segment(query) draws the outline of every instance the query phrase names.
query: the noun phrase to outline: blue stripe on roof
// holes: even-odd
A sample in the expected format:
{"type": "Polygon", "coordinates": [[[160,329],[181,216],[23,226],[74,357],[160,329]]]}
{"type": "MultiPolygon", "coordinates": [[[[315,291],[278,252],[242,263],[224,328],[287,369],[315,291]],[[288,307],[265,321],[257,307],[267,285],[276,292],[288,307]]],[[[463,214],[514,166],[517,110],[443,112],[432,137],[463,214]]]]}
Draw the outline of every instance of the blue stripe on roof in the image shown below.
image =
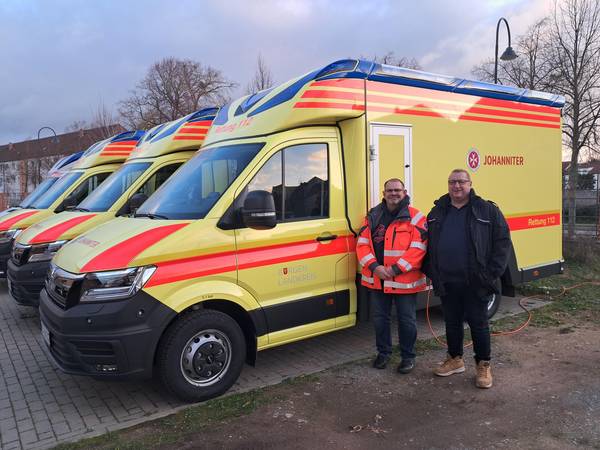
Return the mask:
{"type": "Polygon", "coordinates": [[[145,132],[144,130],[136,130],[132,131],[128,131],[118,134],[110,139],[110,142],[118,142],[130,140],[135,140],[137,141],[144,136],[145,132]]]}
{"type": "Polygon", "coordinates": [[[301,88],[309,81],[313,80],[320,70],[315,70],[296,81],[282,91],[278,93],[266,102],[261,105],[257,108],[251,111],[247,117],[251,117],[262,112],[287,101],[294,97],[301,88]]]}
{"type": "Polygon", "coordinates": [[[222,125],[226,123],[228,119],[228,115],[230,106],[231,106],[231,102],[221,107],[216,117],[213,122],[213,125],[222,125]]]}

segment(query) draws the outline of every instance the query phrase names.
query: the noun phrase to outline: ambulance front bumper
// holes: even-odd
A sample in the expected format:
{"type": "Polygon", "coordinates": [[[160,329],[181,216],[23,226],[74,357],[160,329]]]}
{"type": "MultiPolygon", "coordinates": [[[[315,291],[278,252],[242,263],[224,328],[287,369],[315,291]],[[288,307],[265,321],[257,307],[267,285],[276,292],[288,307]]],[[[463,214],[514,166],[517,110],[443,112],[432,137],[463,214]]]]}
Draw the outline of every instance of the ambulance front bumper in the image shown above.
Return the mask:
{"type": "Polygon", "coordinates": [[[40,296],[40,316],[44,346],[51,359],[60,370],[70,374],[91,376],[104,379],[117,379],[148,378],[152,376],[155,351],[162,333],[177,313],[143,291],[128,299],[101,303],[82,303],[66,308],[53,300],[44,288],[40,296]]]}
{"type": "Polygon", "coordinates": [[[9,281],[9,292],[13,299],[19,304],[25,306],[32,306],[37,308],[39,304],[40,293],[43,288],[46,275],[51,261],[28,263],[18,267],[11,259],[8,263],[7,277],[9,281]]]}
{"type": "Polygon", "coordinates": [[[7,277],[7,263],[10,258],[11,249],[12,249],[13,240],[0,244],[0,279],[3,279],[7,277]]]}

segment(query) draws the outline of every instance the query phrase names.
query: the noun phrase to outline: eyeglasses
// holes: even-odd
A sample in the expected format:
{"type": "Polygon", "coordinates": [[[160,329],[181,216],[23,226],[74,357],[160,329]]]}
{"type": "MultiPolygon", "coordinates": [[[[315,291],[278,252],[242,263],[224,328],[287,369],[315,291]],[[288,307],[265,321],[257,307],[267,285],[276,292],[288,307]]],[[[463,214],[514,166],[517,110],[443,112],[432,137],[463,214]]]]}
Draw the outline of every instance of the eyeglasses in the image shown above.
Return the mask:
{"type": "Polygon", "coordinates": [[[454,180],[448,180],[448,185],[451,185],[458,184],[461,186],[465,185],[465,184],[470,182],[470,180],[458,179],[454,180]]]}

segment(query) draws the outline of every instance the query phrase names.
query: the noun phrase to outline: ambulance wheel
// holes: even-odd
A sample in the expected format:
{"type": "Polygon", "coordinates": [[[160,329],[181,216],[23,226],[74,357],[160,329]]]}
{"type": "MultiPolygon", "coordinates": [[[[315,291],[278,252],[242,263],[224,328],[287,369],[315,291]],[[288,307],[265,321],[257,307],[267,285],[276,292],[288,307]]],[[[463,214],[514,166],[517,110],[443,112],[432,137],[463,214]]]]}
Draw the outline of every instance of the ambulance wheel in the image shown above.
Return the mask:
{"type": "Polygon", "coordinates": [[[497,286],[499,293],[493,293],[487,297],[487,307],[488,319],[491,319],[497,312],[500,305],[502,296],[501,293],[501,284],[502,283],[498,282],[497,286]]]}
{"type": "Polygon", "coordinates": [[[189,402],[203,401],[223,394],[234,384],[242,370],[246,355],[246,348],[244,335],[238,324],[229,316],[219,311],[199,310],[183,316],[170,326],[161,340],[157,353],[157,373],[161,381],[170,392],[184,401],[189,402]]]}

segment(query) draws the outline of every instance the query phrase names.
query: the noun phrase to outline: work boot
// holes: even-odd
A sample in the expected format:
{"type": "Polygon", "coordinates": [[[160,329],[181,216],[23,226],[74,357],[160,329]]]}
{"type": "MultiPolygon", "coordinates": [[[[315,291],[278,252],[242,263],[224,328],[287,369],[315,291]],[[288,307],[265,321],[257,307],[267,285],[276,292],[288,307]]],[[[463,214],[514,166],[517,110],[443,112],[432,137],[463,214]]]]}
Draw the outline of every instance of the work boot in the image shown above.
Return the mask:
{"type": "Polygon", "coordinates": [[[477,364],[476,385],[479,388],[491,388],[492,386],[493,380],[491,372],[491,366],[489,361],[482,360],[477,364]]]}
{"type": "Polygon", "coordinates": [[[462,356],[451,357],[449,354],[447,358],[439,367],[436,367],[433,371],[435,375],[443,377],[450,376],[450,375],[464,372],[465,370],[464,362],[462,356]]]}
{"type": "Polygon", "coordinates": [[[401,362],[397,368],[397,372],[403,374],[407,374],[409,373],[414,369],[415,365],[415,360],[410,358],[402,358],[401,362]]]}
{"type": "Polygon", "coordinates": [[[373,362],[373,367],[379,369],[385,369],[386,366],[389,361],[390,357],[380,354],[378,354],[376,358],[373,362]]]}

